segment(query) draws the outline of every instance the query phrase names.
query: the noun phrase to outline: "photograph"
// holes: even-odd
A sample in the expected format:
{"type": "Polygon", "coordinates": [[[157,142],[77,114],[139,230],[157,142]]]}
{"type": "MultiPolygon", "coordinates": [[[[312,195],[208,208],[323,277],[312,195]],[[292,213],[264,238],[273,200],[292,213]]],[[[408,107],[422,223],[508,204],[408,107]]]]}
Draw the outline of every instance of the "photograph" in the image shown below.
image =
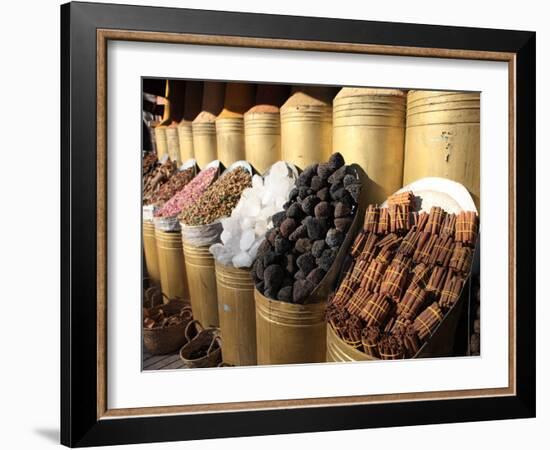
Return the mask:
{"type": "Polygon", "coordinates": [[[480,324],[480,92],[424,90],[354,86],[314,85],[142,77],[142,198],[142,203],[143,278],[142,315],[142,371],[269,365],[350,362],[420,358],[479,356],[481,347],[480,324]]]}

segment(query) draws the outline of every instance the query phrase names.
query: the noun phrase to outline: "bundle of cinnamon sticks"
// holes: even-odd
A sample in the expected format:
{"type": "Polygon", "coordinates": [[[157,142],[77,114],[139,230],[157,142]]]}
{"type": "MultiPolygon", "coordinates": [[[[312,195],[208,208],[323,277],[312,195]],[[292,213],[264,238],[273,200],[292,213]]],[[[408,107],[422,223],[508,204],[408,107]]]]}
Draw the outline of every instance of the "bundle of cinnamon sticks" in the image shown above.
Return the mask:
{"type": "Polygon", "coordinates": [[[381,208],[377,205],[369,205],[366,210],[363,229],[356,237],[350,252],[354,262],[330,302],[331,316],[326,318],[340,337],[374,358],[397,359],[414,357],[426,341],[430,339],[448,311],[452,309],[458,301],[471,269],[479,225],[477,213],[464,211],[457,214],[448,214],[440,207],[434,206],[427,212],[412,211],[415,204],[420,204],[411,192],[403,192],[388,198],[388,207],[381,208]]]}

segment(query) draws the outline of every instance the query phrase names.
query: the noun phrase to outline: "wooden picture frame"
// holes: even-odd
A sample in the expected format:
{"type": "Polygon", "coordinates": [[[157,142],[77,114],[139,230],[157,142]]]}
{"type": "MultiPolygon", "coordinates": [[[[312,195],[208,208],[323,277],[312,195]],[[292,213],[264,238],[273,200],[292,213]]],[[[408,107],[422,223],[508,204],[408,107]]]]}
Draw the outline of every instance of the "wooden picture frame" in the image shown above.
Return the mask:
{"type": "Polygon", "coordinates": [[[61,202],[62,206],[61,229],[61,443],[70,446],[84,446],[337,430],[437,423],[535,417],[535,33],[530,32],[317,18],[86,3],[71,3],[61,6],[61,143],[61,202]],[[509,308],[509,387],[495,389],[257,402],[117,410],[109,409],[106,400],[106,275],[107,271],[106,250],[106,135],[106,45],[109,40],[117,40],[320,51],[503,61],[509,65],[509,194],[510,224],[508,245],[510,257],[509,308]]]}

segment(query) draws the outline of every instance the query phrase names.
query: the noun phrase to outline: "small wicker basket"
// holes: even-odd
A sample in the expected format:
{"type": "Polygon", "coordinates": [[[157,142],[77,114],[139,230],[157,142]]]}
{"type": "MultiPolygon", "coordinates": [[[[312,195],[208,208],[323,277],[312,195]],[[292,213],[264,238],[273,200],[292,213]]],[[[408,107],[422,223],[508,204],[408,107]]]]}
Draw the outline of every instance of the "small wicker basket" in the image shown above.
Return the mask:
{"type": "Polygon", "coordinates": [[[162,308],[168,316],[180,313],[184,315],[184,319],[180,324],[166,327],[147,328],[143,328],[143,339],[144,345],[148,352],[155,355],[171,353],[176,351],[188,341],[185,333],[187,326],[192,319],[192,313],[189,304],[185,302],[177,300],[173,300],[164,305],[159,305],[149,309],[148,312],[153,314],[162,308]]]}
{"type": "MultiPolygon", "coordinates": [[[[221,340],[218,328],[208,328],[206,329],[201,329],[197,335],[181,348],[180,353],[180,357],[186,368],[197,368],[216,367],[222,362],[221,345],[221,340]]],[[[190,329],[193,325],[193,321],[186,326],[190,329]]],[[[194,324],[198,328],[203,328],[198,324],[194,324]]],[[[186,336],[189,336],[190,333],[186,330],[186,336]]]]}

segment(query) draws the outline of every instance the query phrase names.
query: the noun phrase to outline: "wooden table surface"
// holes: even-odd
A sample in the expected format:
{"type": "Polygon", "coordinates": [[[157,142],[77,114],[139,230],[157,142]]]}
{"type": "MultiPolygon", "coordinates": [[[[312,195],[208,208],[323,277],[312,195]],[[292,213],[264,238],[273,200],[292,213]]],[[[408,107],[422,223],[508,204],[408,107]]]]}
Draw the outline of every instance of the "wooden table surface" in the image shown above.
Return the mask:
{"type": "Polygon", "coordinates": [[[143,361],[142,366],[143,370],[157,370],[180,369],[185,369],[183,362],[180,358],[178,352],[170,354],[164,355],[152,355],[145,350],[143,350],[143,361]]]}

